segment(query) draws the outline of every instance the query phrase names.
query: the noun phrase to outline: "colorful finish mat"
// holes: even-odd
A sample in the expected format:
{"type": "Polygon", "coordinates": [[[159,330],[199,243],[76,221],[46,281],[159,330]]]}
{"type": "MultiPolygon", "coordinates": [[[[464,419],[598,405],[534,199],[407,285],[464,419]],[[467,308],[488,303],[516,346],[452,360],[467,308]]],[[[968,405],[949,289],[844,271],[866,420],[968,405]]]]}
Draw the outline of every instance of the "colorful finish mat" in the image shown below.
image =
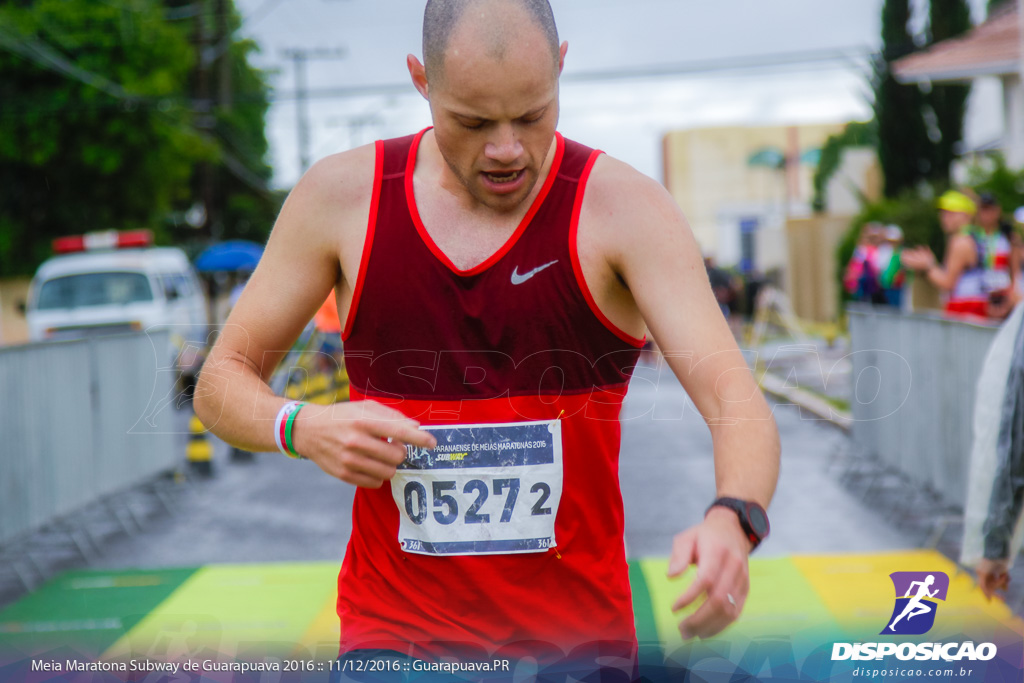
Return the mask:
{"type": "MultiPolygon", "coordinates": [[[[987,602],[970,578],[937,552],[918,551],[861,555],[797,556],[750,560],[751,590],[742,617],[719,637],[684,645],[676,626],[684,614],[672,614],[670,607],[690,579],[667,579],[667,559],[645,559],[629,563],[637,629],[644,661],[688,669],[692,680],[729,680],[738,675],[765,680],[837,680],[841,679],[918,680],[913,676],[852,673],[860,667],[907,669],[941,665],[957,669],[956,679],[995,681],[1021,681],[1024,625],[1001,601],[987,602]],[[989,662],[907,662],[891,657],[883,661],[833,660],[835,643],[993,642],[999,654],[989,662]],[[892,572],[945,573],[950,581],[945,600],[931,600],[935,621],[927,633],[914,636],[879,636],[899,608],[892,572]],[[974,674],[958,675],[970,667],[974,674]]],[[[189,569],[68,572],[0,613],[0,680],[65,680],[31,672],[31,660],[66,662],[68,658],[160,661],[195,660],[264,660],[269,657],[329,661],[337,655],[338,623],[334,610],[337,563],[220,565],[189,569]]]]}

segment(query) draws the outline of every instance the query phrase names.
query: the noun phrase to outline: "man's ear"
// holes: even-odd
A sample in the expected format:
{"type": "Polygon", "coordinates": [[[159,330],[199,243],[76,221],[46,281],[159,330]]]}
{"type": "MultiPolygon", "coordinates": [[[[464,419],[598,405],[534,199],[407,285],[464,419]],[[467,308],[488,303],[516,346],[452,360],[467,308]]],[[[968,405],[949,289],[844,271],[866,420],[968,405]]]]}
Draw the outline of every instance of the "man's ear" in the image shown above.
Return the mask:
{"type": "Polygon", "coordinates": [[[407,66],[414,86],[424,98],[429,100],[429,89],[424,65],[412,54],[407,54],[407,66]]]}
{"type": "Polygon", "coordinates": [[[564,41],[560,46],[559,51],[559,61],[558,70],[560,76],[564,67],[564,62],[565,58],[568,48],[568,42],[564,41]]]}

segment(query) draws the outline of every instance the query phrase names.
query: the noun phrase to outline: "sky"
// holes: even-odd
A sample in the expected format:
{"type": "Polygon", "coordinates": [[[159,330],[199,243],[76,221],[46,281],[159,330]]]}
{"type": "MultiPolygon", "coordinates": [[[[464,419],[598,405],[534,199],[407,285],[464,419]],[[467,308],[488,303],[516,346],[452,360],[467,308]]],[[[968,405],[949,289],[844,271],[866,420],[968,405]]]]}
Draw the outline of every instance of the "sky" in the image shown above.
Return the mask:
{"type": "MultiPolygon", "coordinates": [[[[785,125],[870,119],[871,115],[865,56],[879,46],[881,0],[551,0],[561,39],[570,43],[561,88],[561,133],[616,156],[656,179],[661,177],[661,139],[669,130],[742,125],[785,125]]],[[[300,175],[295,70],[287,50],[311,50],[317,55],[308,62],[310,153],[313,160],[377,139],[405,135],[430,124],[428,106],[411,86],[405,64],[407,53],[420,54],[423,0],[235,0],[244,20],[240,32],[261,45],[254,65],[272,71],[275,100],[267,120],[275,187],[291,187],[300,175]],[[364,94],[339,96],[356,88],[364,94]]],[[[924,20],[923,0],[918,0],[917,24],[924,20]]],[[[985,0],[972,0],[977,17],[985,0]]]]}

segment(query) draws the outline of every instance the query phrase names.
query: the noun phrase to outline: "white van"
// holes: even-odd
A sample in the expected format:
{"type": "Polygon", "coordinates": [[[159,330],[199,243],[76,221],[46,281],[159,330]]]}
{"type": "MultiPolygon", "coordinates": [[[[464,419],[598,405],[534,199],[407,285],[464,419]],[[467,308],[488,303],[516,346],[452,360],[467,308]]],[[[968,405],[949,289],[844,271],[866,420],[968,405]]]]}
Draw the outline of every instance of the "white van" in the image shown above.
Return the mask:
{"type": "MultiPolygon", "coordinates": [[[[207,331],[206,302],[196,273],[182,250],[168,247],[151,247],[152,237],[148,231],[94,233],[54,240],[54,248],[58,255],[44,262],[38,269],[32,282],[26,308],[30,341],[45,341],[169,327],[176,346],[180,349],[186,341],[203,347],[207,331]]],[[[181,360],[183,374],[193,374],[201,359],[181,360]]]]}

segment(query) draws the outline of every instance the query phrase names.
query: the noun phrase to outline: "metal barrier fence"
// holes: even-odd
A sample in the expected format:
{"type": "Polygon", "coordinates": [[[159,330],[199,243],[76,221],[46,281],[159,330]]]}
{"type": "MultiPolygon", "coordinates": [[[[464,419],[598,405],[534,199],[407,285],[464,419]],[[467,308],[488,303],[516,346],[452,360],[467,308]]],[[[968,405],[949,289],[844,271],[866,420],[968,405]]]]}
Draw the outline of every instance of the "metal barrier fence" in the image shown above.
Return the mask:
{"type": "Polygon", "coordinates": [[[998,327],[947,319],[933,314],[902,314],[891,309],[851,304],[848,310],[852,352],[852,438],[857,444],[886,465],[902,473],[910,480],[938,492],[948,501],[963,508],[966,498],[966,484],[971,449],[973,414],[976,385],[985,356],[998,327]]]}
{"type": "Polygon", "coordinates": [[[174,374],[168,366],[169,332],[153,332],[30,345],[0,349],[0,544],[40,527],[83,506],[178,465],[173,410],[154,410],[164,397],[172,397],[174,374]]]}

